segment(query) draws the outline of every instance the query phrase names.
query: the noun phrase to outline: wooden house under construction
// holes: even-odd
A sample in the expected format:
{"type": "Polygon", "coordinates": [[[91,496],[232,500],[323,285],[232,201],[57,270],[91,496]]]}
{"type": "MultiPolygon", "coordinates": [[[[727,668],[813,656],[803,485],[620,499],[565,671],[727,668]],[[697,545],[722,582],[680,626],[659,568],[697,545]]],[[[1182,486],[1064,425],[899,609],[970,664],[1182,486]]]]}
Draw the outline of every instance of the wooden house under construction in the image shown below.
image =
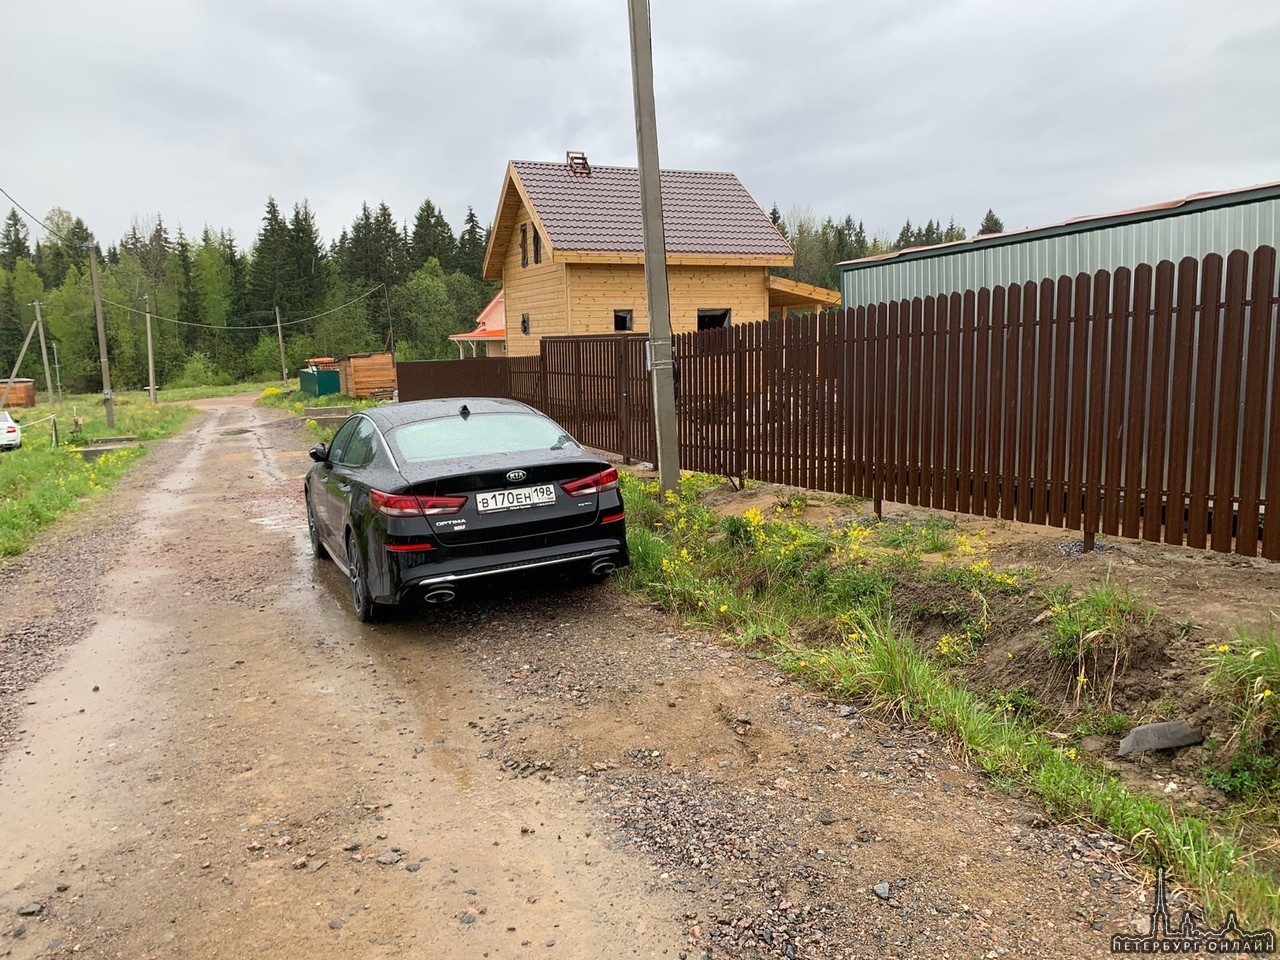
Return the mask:
{"type": "MultiPolygon", "coordinates": [[[[564,164],[512,161],[508,165],[484,260],[483,278],[503,281],[506,356],[537,355],[543,336],[585,335],[648,331],[639,177],[636,168],[591,166],[584,155],[571,153],[564,164]]],[[[793,266],[795,252],[734,174],[721,172],[663,171],[661,176],[672,330],[678,333],[766,319],[772,312],[821,309],[839,303],[838,292],[771,275],[770,268],[793,266]]]]}

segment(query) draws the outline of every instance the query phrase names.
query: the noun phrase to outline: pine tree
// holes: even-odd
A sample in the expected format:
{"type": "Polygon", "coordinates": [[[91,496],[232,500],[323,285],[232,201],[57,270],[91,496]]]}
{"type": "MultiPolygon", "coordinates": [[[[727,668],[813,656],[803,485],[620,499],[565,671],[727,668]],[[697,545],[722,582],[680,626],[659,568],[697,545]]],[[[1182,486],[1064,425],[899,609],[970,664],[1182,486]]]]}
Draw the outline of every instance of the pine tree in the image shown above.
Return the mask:
{"type": "Polygon", "coordinates": [[[370,268],[374,271],[369,278],[393,286],[402,283],[409,274],[409,252],[402,233],[397,227],[389,206],[383,201],[372,219],[372,227],[370,268]]]}
{"type": "Polygon", "coordinates": [[[329,286],[329,266],[313,213],[305,199],[301,204],[295,204],[289,226],[290,245],[296,280],[290,306],[304,315],[316,314],[322,309],[329,286]]]}
{"type": "Polygon", "coordinates": [[[48,237],[38,242],[32,259],[47,289],[62,285],[71,267],[84,268],[87,263],[88,244],[94,239],[82,219],[61,208],[54,208],[46,215],[45,224],[50,228],[48,237]]]}
{"type": "Polygon", "coordinates": [[[966,239],[966,233],[963,227],[956,224],[954,218],[951,218],[948,225],[943,235],[943,242],[956,242],[966,239]]]}
{"type": "Polygon", "coordinates": [[[32,254],[29,242],[29,233],[27,225],[12,207],[0,230],[0,267],[12,271],[16,266],[18,259],[31,258],[32,254]]]}
{"type": "Polygon", "coordinates": [[[291,237],[288,225],[282,216],[274,197],[269,197],[263,219],[263,223],[254,248],[249,268],[247,296],[251,309],[266,314],[278,306],[285,312],[290,306],[290,285],[295,276],[291,237]]]}
{"type": "Polygon", "coordinates": [[[459,270],[473,279],[480,281],[486,248],[487,230],[481,228],[473,208],[469,206],[462,233],[459,238],[457,264],[459,270]]]}
{"type": "Polygon", "coordinates": [[[977,233],[978,236],[993,234],[1003,233],[1005,228],[1002,220],[989,208],[978,228],[977,233]]]}
{"type": "Polygon", "coordinates": [[[864,258],[870,254],[870,249],[867,235],[863,221],[859,220],[854,231],[852,242],[853,252],[853,259],[859,259],[864,258]]]}
{"type": "Polygon", "coordinates": [[[177,319],[200,322],[200,301],[199,294],[195,281],[192,248],[180,227],[177,240],[174,246],[174,252],[177,262],[179,294],[177,319]]]}
{"type": "Polygon", "coordinates": [[[421,204],[418,210],[410,240],[410,267],[414,270],[421,268],[430,258],[435,258],[446,272],[452,271],[456,265],[457,249],[457,239],[441,211],[428,199],[421,204]]]}
{"type": "Polygon", "coordinates": [[[135,252],[144,267],[147,276],[154,288],[158,288],[165,281],[165,268],[173,246],[161,216],[157,215],[155,224],[144,244],[135,252]]]}
{"type": "Polygon", "coordinates": [[[373,260],[372,251],[374,229],[372,212],[366,202],[362,204],[361,214],[353,221],[349,235],[344,231],[345,244],[338,263],[340,276],[346,281],[363,284],[368,283],[374,272],[371,266],[373,260]]]}
{"type": "Polygon", "coordinates": [[[0,269],[0,377],[9,378],[26,333],[14,294],[12,280],[7,270],[0,269]]]}
{"type": "Polygon", "coordinates": [[[787,229],[781,213],[776,202],[772,206],[769,215],[771,221],[775,227],[785,239],[787,236],[787,229]]]}
{"type": "Polygon", "coordinates": [[[899,250],[905,249],[915,245],[915,232],[912,227],[909,218],[904,224],[894,245],[894,249],[899,250]]]}

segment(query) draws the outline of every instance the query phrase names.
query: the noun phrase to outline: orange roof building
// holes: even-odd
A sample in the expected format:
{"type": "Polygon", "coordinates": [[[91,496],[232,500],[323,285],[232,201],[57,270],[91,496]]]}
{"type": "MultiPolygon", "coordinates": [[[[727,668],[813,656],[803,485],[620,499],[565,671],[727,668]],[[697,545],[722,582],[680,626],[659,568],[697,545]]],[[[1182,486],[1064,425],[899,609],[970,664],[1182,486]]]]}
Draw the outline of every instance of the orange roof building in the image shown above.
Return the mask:
{"type": "Polygon", "coordinates": [[[460,359],[466,356],[465,349],[470,345],[471,356],[503,356],[506,352],[506,341],[504,291],[500,290],[478,315],[476,322],[476,328],[470,332],[452,335],[448,339],[458,345],[460,359]]]}

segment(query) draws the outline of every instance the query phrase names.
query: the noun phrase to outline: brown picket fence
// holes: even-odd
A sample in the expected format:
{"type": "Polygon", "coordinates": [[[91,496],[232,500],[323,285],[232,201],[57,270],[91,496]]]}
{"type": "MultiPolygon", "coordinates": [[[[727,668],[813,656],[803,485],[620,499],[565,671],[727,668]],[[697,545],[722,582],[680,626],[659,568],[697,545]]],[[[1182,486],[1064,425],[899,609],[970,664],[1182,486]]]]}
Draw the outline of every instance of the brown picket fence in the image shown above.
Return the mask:
{"type": "MultiPolygon", "coordinates": [[[[1280,559],[1280,299],[1274,248],[1254,250],[1014,285],[743,324],[673,338],[679,371],[678,434],[681,467],[967,514],[1080,530],[1090,542],[1095,533],[1280,559]]],[[[506,360],[509,395],[542,408],[587,444],[633,460],[654,461],[651,398],[643,336],[544,338],[540,357],[506,360]]]]}

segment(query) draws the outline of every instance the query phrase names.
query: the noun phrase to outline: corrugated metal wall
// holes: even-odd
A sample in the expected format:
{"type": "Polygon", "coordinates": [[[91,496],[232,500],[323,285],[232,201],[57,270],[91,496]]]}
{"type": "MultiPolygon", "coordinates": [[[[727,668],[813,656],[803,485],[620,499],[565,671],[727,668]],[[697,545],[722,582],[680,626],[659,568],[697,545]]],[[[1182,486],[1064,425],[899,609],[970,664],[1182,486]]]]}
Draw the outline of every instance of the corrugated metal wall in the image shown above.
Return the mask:
{"type": "Polygon", "coordinates": [[[890,301],[994,287],[1125,266],[1131,267],[1190,256],[1198,259],[1212,252],[1225,256],[1235,249],[1253,250],[1262,245],[1280,246],[1280,198],[1126,224],[1096,230],[977,249],[965,249],[914,260],[893,261],[841,272],[842,305],[850,308],[890,301]]]}

